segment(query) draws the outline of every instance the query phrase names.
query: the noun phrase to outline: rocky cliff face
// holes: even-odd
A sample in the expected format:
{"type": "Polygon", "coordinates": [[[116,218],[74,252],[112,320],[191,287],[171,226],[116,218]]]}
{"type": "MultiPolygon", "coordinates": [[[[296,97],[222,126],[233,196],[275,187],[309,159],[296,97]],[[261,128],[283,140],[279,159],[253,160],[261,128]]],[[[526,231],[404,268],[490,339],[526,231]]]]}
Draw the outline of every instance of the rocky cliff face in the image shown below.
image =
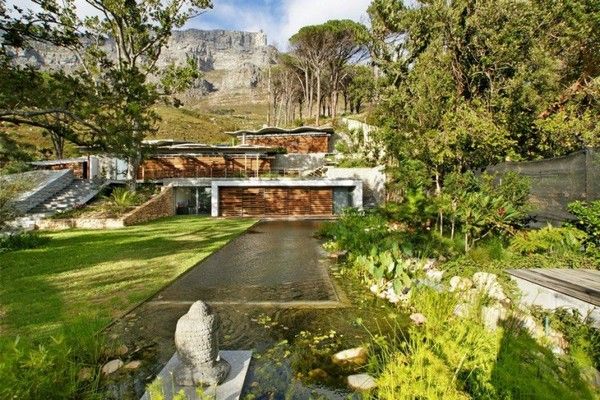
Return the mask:
{"type": "MultiPolygon", "coordinates": [[[[276,50],[267,44],[266,34],[259,32],[248,32],[217,30],[206,31],[193,29],[174,32],[166,48],[162,51],[158,65],[163,66],[173,62],[180,64],[185,63],[188,58],[193,58],[205,76],[197,82],[187,95],[195,97],[214,91],[224,92],[232,90],[256,88],[261,79],[261,71],[274,61],[276,50]]],[[[15,59],[17,63],[35,65],[45,69],[62,69],[66,71],[71,71],[79,67],[79,62],[75,54],[68,50],[40,44],[33,48],[15,53],[15,59]]],[[[114,53],[114,44],[109,40],[105,45],[106,51],[114,53]]]]}

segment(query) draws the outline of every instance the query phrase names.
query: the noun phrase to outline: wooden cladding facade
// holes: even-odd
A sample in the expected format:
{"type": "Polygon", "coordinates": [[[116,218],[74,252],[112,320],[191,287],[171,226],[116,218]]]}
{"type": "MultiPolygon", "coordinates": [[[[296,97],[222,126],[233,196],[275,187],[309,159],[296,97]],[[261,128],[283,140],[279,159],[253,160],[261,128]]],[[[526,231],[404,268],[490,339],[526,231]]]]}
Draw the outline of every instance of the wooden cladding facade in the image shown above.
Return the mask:
{"type": "Polygon", "coordinates": [[[220,187],[219,192],[219,214],[226,217],[233,216],[333,216],[333,188],[318,188],[298,187],[294,188],[284,187],[220,187]]]}
{"type": "Polygon", "coordinates": [[[138,173],[138,179],[147,180],[155,180],[169,178],[200,178],[223,177],[237,177],[256,176],[258,170],[259,175],[271,172],[272,159],[264,158],[258,158],[250,156],[245,157],[241,156],[230,157],[216,156],[177,156],[154,157],[144,161],[138,173]]]}
{"type": "Polygon", "coordinates": [[[329,153],[329,135],[325,134],[320,135],[282,134],[283,135],[246,136],[245,143],[250,145],[280,148],[285,148],[288,153],[299,153],[303,154],[314,153],[329,153]]]}

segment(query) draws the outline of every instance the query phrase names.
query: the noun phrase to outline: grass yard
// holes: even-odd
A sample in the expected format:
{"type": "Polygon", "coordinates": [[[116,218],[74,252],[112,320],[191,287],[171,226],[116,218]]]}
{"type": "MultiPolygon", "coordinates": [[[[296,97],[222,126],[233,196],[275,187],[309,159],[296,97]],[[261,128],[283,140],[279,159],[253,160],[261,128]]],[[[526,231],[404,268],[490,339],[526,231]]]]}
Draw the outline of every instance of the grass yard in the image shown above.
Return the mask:
{"type": "Polygon", "coordinates": [[[75,230],[48,234],[52,241],[40,248],[0,254],[0,335],[5,336],[19,335],[32,338],[44,338],[57,332],[72,321],[88,321],[100,327],[122,314],[134,305],[142,301],[252,225],[254,220],[230,219],[225,220],[197,217],[176,217],[125,229],[106,231],[93,231],[75,230]]]}

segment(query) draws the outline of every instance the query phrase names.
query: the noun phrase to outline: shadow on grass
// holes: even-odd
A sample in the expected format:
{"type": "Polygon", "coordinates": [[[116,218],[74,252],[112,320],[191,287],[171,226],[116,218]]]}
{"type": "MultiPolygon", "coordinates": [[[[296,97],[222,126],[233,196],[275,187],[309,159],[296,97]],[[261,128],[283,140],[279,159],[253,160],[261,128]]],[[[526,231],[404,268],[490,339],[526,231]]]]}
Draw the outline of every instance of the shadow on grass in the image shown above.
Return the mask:
{"type": "Polygon", "coordinates": [[[77,230],[48,234],[52,239],[48,245],[42,248],[14,252],[0,255],[0,303],[2,307],[3,318],[1,334],[17,332],[44,336],[69,320],[83,313],[91,313],[93,317],[108,320],[132,305],[132,301],[138,301],[151,295],[155,291],[221,247],[251,224],[249,220],[217,220],[206,218],[171,218],[138,226],[112,231],[87,231],[77,230]]]}
{"type": "Polygon", "coordinates": [[[559,399],[563,400],[574,399],[592,399],[596,398],[590,390],[589,384],[583,381],[579,369],[573,363],[554,355],[550,349],[541,345],[526,331],[520,327],[520,322],[514,319],[509,319],[504,323],[505,332],[502,338],[497,359],[492,372],[491,383],[494,387],[499,399],[559,399]]]}

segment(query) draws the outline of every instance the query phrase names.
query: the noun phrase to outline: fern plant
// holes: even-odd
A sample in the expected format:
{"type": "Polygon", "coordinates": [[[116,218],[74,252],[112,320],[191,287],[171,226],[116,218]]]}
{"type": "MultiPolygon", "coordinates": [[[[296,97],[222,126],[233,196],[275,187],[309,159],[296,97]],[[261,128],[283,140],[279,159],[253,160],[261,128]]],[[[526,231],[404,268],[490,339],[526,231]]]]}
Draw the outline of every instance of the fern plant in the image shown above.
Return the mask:
{"type": "Polygon", "coordinates": [[[555,228],[551,226],[546,227],[538,230],[522,231],[516,234],[511,241],[509,249],[514,252],[523,255],[541,253],[561,253],[579,251],[587,236],[586,233],[576,228],[570,227],[555,228]]]}

